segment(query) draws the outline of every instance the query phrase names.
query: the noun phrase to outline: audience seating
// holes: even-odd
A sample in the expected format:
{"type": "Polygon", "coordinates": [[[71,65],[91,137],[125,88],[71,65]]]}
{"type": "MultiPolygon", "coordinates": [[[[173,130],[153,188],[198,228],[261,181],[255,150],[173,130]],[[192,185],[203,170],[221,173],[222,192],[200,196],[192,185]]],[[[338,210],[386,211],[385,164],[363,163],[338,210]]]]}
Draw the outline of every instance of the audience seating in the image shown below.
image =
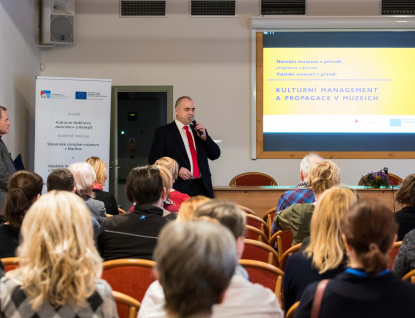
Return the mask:
{"type": "MultiPolygon", "coordinates": [[[[263,219],[267,224],[270,230],[271,231],[272,227],[272,225],[276,211],[276,207],[273,208],[267,211],[263,218],[263,219]]],[[[270,231],[270,233],[271,236],[271,232],[270,231]]]]}
{"type": "Polygon", "coordinates": [[[294,318],[296,314],[296,312],[300,302],[298,301],[292,305],[286,313],[286,318],[294,318]]]}
{"type": "Polygon", "coordinates": [[[250,277],[251,283],[257,283],[263,286],[272,290],[275,294],[282,307],[281,296],[282,278],[284,274],[280,269],[272,265],[263,262],[251,260],[247,260],[241,259],[238,263],[243,266],[247,271],[250,277]]]}
{"type": "Polygon", "coordinates": [[[141,302],[149,286],[154,280],[153,270],[152,270],[156,263],[154,261],[137,259],[120,259],[118,260],[112,260],[103,263],[103,269],[102,278],[107,281],[114,291],[117,291],[132,297],[141,302]]]}
{"type": "Polygon", "coordinates": [[[393,243],[392,247],[389,252],[390,260],[388,265],[388,269],[391,270],[392,270],[393,264],[398,252],[400,247],[402,243],[402,241],[397,242],[393,243]]]}
{"type": "MultiPolygon", "coordinates": [[[[388,173],[389,177],[390,184],[394,186],[402,185],[403,179],[398,176],[394,174],[388,173]]],[[[366,176],[362,176],[362,177],[359,181],[358,185],[361,186],[363,186],[363,178],[366,176]]]]}
{"type": "Polygon", "coordinates": [[[248,239],[255,240],[268,244],[268,239],[266,235],[260,230],[252,226],[248,225],[246,225],[246,238],[248,239]]]}
{"type": "Polygon", "coordinates": [[[252,210],[244,206],[239,205],[237,206],[241,209],[247,214],[255,215],[255,212],[252,210]]]}
{"type": "Polygon", "coordinates": [[[294,253],[298,252],[300,250],[301,244],[301,243],[298,244],[288,249],[283,255],[280,260],[280,264],[279,268],[283,271],[285,270],[285,266],[289,256],[290,256],[294,253]]]}
{"type": "Polygon", "coordinates": [[[277,252],[273,248],[266,244],[255,240],[244,239],[245,246],[243,254],[241,258],[244,259],[255,260],[259,261],[273,265],[277,267],[279,266],[279,260],[277,252]]]}
{"type": "Polygon", "coordinates": [[[269,238],[270,234],[270,230],[268,226],[264,220],[254,215],[248,214],[245,216],[247,217],[246,224],[254,227],[260,230],[269,238]]]}
{"type": "Polygon", "coordinates": [[[236,176],[230,181],[229,186],[277,186],[277,182],[270,176],[266,174],[257,172],[245,172],[247,173],[243,173],[236,176]]]}
{"type": "Polygon", "coordinates": [[[269,242],[269,246],[274,247],[276,243],[278,246],[278,252],[280,261],[283,255],[291,246],[293,237],[292,238],[292,233],[289,229],[284,231],[281,230],[277,232],[270,238],[269,242]]]}
{"type": "Polygon", "coordinates": [[[7,273],[7,272],[16,269],[18,266],[19,268],[19,261],[18,257],[11,257],[9,258],[5,258],[1,259],[2,262],[4,266],[4,272],[7,273]]]}
{"type": "Polygon", "coordinates": [[[141,304],[135,299],[129,296],[119,292],[115,291],[112,292],[112,293],[115,300],[117,306],[117,310],[119,318],[136,318],[141,304]]]}
{"type": "Polygon", "coordinates": [[[404,276],[402,279],[403,280],[410,280],[411,283],[415,284],[415,270],[413,270],[411,271],[405,275],[404,276]]]}

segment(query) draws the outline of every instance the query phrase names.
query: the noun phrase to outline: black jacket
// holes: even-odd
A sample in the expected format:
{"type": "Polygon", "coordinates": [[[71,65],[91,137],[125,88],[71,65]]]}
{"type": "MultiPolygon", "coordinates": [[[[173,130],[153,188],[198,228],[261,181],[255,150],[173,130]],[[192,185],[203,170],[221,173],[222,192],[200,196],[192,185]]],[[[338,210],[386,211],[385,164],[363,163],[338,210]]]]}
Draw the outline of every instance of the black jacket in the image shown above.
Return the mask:
{"type": "Polygon", "coordinates": [[[106,261],[116,259],[131,258],[152,260],[153,252],[156,245],[158,235],[163,226],[167,224],[169,220],[163,217],[163,209],[147,204],[135,206],[134,212],[113,216],[105,221],[97,235],[97,246],[102,258],[106,261]]]}
{"type": "MultiPolygon", "coordinates": [[[[180,132],[174,120],[173,122],[169,124],[156,129],[148,160],[149,164],[154,164],[155,161],[166,156],[176,160],[179,164],[179,168],[184,167],[190,170],[191,168],[190,162],[180,132]]],[[[210,171],[207,159],[214,160],[220,157],[220,149],[217,145],[206,132],[207,137],[206,141],[202,140],[197,134],[191,125],[195,141],[198,160],[199,170],[201,172],[204,185],[212,198],[214,197],[210,171]]],[[[179,177],[174,184],[174,189],[183,193],[188,194],[190,180],[184,180],[179,177]]]]}

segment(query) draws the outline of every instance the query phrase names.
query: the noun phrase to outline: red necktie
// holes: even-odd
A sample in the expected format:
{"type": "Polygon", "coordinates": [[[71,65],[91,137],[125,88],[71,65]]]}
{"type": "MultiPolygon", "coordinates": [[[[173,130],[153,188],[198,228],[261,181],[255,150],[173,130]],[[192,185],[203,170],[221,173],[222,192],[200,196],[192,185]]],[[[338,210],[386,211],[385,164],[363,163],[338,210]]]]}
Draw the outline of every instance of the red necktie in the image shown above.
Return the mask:
{"type": "Polygon", "coordinates": [[[193,143],[193,139],[188,127],[189,126],[184,126],[183,128],[185,129],[187,138],[188,139],[189,147],[192,159],[193,165],[193,174],[195,178],[198,178],[199,176],[199,169],[198,164],[197,155],[194,144],[193,143]]]}

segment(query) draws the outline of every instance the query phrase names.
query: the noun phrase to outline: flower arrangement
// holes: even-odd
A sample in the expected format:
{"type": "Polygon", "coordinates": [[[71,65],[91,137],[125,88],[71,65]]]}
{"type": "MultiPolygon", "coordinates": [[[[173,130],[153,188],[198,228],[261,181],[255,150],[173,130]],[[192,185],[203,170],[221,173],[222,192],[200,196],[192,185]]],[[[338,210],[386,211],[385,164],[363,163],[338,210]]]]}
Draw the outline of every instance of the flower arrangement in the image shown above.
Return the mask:
{"type": "Polygon", "coordinates": [[[362,177],[362,184],[367,187],[376,188],[382,188],[380,187],[388,188],[390,187],[389,176],[383,171],[385,170],[381,170],[376,172],[371,172],[362,177]]]}

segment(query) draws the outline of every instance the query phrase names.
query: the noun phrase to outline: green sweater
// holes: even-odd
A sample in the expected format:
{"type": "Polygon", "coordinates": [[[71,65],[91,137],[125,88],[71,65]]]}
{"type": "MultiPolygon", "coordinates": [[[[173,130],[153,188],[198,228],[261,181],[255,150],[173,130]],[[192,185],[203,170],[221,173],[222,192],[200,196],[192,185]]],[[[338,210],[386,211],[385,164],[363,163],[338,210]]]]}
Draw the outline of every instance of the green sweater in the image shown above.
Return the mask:
{"type": "Polygon", "coordinates": [[[301,204],[295,204],[275,214],[274,220],[278,229],[283,230],[290,230],[293,235],[292,247],[297,244],[302,243],[303,239],[310,235],[310,224],[312,215],[315,208],[315,205],[311,203],[303,203],[301,204]]]}

